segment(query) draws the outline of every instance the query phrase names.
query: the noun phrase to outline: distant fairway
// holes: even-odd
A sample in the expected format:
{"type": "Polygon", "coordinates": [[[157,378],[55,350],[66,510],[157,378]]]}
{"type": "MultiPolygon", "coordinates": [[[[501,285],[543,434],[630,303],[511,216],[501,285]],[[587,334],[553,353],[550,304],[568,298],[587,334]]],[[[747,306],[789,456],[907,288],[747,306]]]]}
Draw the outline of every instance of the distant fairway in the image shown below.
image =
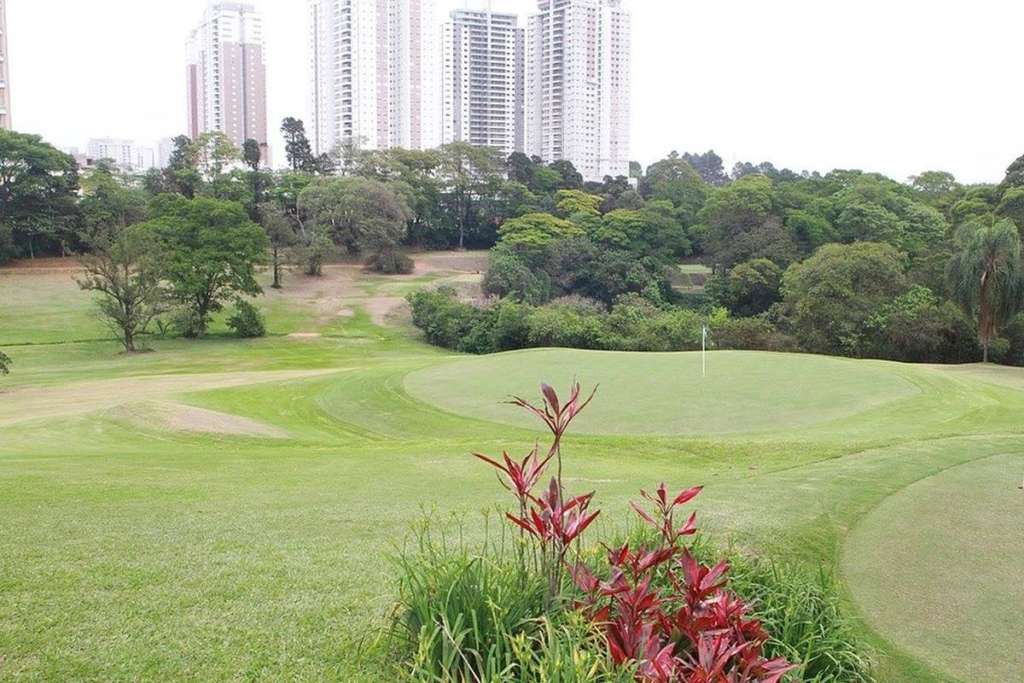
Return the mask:
{"type": "Polygon", "coordinates": [[[464,358],[415,373],[406,378],[405,388],[416,398],[460,414],[520,425],[531,425],[530,418],[502,404],[510,395],[534,396],[541,378],[563,391],[575,374],[587,389],[600,382],[600,400],[578,420],[579,430],[596,434],[714,434],[753,432],[813,424],[852,415],[917,393],[917,389],[892,364],[815,356],[745,352],[719,352],[708,355],[708,377],[701,378],[701,353],[623,353],[547,349],[511,353],[479,358],[464,358]]]}

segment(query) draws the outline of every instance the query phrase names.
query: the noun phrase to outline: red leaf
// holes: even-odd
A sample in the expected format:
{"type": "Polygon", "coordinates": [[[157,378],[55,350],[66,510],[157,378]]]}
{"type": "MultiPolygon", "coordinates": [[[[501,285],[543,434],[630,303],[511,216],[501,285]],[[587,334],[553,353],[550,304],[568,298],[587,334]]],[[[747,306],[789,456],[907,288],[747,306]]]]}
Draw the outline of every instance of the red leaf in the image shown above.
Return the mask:
{"type": "Polygon", "coordinates": [[[681,492],[673,502],[673,506],[681,505],[687,503],[703,491],[703,486],[698,486],[681,492]]]}

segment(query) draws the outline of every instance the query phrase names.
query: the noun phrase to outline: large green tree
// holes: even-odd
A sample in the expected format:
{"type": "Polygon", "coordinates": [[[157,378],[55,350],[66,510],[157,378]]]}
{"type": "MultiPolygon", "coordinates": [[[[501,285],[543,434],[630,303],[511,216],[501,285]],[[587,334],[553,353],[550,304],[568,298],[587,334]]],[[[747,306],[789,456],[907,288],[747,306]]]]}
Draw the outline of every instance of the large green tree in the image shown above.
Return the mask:
{"type": "Polygon", "coordinates": [[[949,271],[955,297],[965,310],[977,319],[979,339],[983,352],[983,361],[988,362],[990,349],[1001,328],[1021,307],[1021,241],[1017,227],[1010,220],[1003,220],[990,225],[976,224],[965,225],[958,235],[959,248],[951,262],[949,271]]]}
{"type": "Polygon", "coordinates": [[[851,245],[833,244],[824,246],[804,262],[791,266],[783,276],[782,293],[795,331],[802,345],[813,352],[858,356],[865,355],[871,348],[871,330],[867,323],[881,306],[891,301],[906,289],[906,258],[890,244],[860,242],[851,245]]]}
{"type": "Polygon", "coordinates": [[[80,202],[80,238],[87,247],[108,242],[114,236],[129,226],[146,220],[147,198],[145,192],[135,187],[128,181],[118,176],[112,168],[98,168],[82,180],[83,197],[80,202]]]}
{"type": "Polygon", "coordinates": [[[258,211],[259,221],[267,236],[270,248],[270,265],[272,276],[271,288],[278,289],[282,288],[282,273],[288,261],[288,255],[291,249],[300,243],[293,221],[287,212],[274,203],[270,202],[259,205],[258,211]]]}
{"type": "Polygon", "coordinates": [[[699,225],[695,230],[700,237],[708,264],[729,269],[737,263],[758,258],[768,258],[782,267],[797,259],[799,250],[791,235],[786,230],[776,202],[772,180],[762,175],[750,175],[712,192],[699,215],[699,225]]]}
{"type": "Polygon", "coordinates": [[[137,352],[137,336],[145,333],[152,320],[165,311],[167,302],[160,276],[161,255],[154,245],[152,236],[138,226],[119,227],[93,241],[91,252],[82,258],[83,275],[77,281],[83,290],[99,293],[97,302],[100,314],[119,338],[127,354],[137,352]]]}
{"type": "Polygon", "coordinates": [[[199,337],[205,334],[212,314],[222,309],[224,301],[242,295],[255,295],[262,292],[256,278],[257,267],[266,260],[268,241],[263,229],[251,221],[241,204],[202,197],[191,200],[178,195],[161,195],[152,202],[149,220],[143,228],[157,248],[161,277],[167,284],[170,295],[184,310],[183,332],[186,337],[199,337]]]}
{"type": "Polygon", "coordinates": [[[320,226],[329,226],[333,240],[353,253],[361,253],[375,260],[395,254],[406,233],[411,213],[405,202],[383,183],[363,178],[345,177],[316,179],[299,196],[299,211],[320,226]]]}
{"type": "Polygon", "coordinates": [[[539,213],[526,215],[505,222],[499,230],[502,244],[510,247],[529,248],[538,248],[546,246],[556,241],[576,236],[583,236],[583,230],[572,222],[549,214],[539,213]]]}
{"type": "Polygon", "coordinates": [[[454,226],[459,250],[465,248],[468,242],[489,246],[493,243],[493,232],[498,226],[481,213],[481,209],[484,205],[483,198],[494,196],[504,182],[504,165],[500,156],[492,148],[475,146],[464,142],[456,142],[442,146],[438,151],[440,156],[439,175],[442,183],[441,200],[454,226]]]}
{"type": "Polygon", "coordinates": [[[73,158],[44,142],[40,136],[24,134],[0,129],[0,262],[22,255],[32,257],[41,252],[62,250],[77,221],[77,194],[79,187],[78,170],[73,158]]]}
{"type": "Polygon", "coordinates": [[[641,194],[651,198],[670,201],[678,212],[681,220],[687,227],[693,224],[709,193],[709,186],[688,161],[673,152],[667,158],[653,164],[649,167],[641,185],[641,194]]]}
{"type": "Polygon", "coordinates": [[[304,122],[300,119],[288,117],[282,121],[281,130],[285,140],[285,152],[287,161],[292,171],[311,171],[314,164],[314,159],[312,147],[306,133],[304,122]]]}

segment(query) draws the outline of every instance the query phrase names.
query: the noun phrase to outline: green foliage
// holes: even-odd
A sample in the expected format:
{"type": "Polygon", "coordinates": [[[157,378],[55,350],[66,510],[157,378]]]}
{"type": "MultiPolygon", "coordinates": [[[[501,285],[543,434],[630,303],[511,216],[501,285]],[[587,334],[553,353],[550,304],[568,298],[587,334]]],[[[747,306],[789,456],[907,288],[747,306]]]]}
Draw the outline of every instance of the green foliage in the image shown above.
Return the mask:
{"type": "Polygon", "coordinates": [[[108,169],[97,169],[82,182],[83,196],[79,203],[80,217],[79,239],[90,249],[108,242],[127,227],[145,220],[147,209],[147,198],[144,192],[130,186],[108,169]]]}
{"type": "Polygon", "coordinates": [[[521,681],[525,683],[629,683],[635,679],[628,669],[616,671],[603,651],[601,634],[577,615],[544,609],[545,582],[537,575],[523,573],[511,549],[512,541],[476,549],[462,542],[434,537],[428,527],[417,529],[414,547],[405,550],[395,560],[399,575],[397,620],[391,630],[392,645],[407,662],[404,679],[432,683],[440,681],[521,681]]]}
{"type": "Polygon", "coordinates": [[[256,278],[256,268],[265,261],[268,241],[262,229],[250,220],[241,205],[203,197],[191,200],[178,195],[163,195],[153,201],[150,211],[150,220],[143,225],[159,251],[160,277],[168,283],[170,297],[185,309],[183,334],[188,337],[204,336],[212,314],[222,309],[224,298],[242,295],[255,295],[262,292],[256,278]]]}
{"type": "Polygon", "coordinates": [[[564,218],[569,218],[578,214],[592,215],[596,216],[600,214],[600,210],[603,200],[602,196],[590,194],[579,190],[559,190],[555,195],[557,213],[564,218]]]}
{"type": "Polygon", "coordinates": [[[19,256],[33,257],[38,253],[55,253],[70,235],[75,223],[77,213],[78,169],[73,159],[45,142],[37,135],[29,135],[0,129],[0,263],[19,256]]]}
{"type": "Polygon", "coordinates": [[[536,213],[522,216],[504,223],[499,230],[502,243],[508,246],[531,248],[545,247],[556,241],[576,236],[580,236],[584,233],[578,226],[571,222],[546,213],[536,213]]]}
{"type": "Polygon", "coordinates": [[[1012,220],[1016,225],[1019,231],[1024,231],[1024,186],[1011,188],[1004,193],[996,211],[998,215],[1012,220]]]}
{"type": "Polygon", "coordinates": [[[412,216],[409,209],[401,199],[385,185],[377,181],[353,177],[315,179],[301,193],[298,200],[298,209],[307,219],[321,226],[329,227],[332,240],[353,253],[362,253],[384,264],[399,265],[392,256],[407,233],[407,225],[412,216]]]}
{"type": "Polygon", "coordinates": [[[98,293],[98,309],[104,320],[120,340],[126,353],[136,353],[136,337],[146,333],[151,322],[166,310],[166,293],[161,280],[161,265],[162,255],[153,243],[151,234],[137,225],[118,229],[93,239],[93,252],[82,258],[83,275],[78,279],[79,286],[84,290],[98,293]]]}
{"type": "Polygon", "coordinates": [[[212,183],[218,179],[229,165],[242,159],[241,151],[223,131],[209,131],[199,135],[191,144],[192,148],[192,157],[195,161],[195,166],[205,181],[212,183]]]}
{"type": "Polygon", "coordinates": [[[293,117],[287,117],[282,121],[281,132],[285,140],[285,151],[287,162],[293,172],[301,171],[312,172],[314,161],[311,145],[306,134],[304,122],[293,117]]]}
{"type": "MultiPolygon", "coordinates": [[[[873,680],[871,651],[859,634],[857,621],[849,616],[841,598],[842,588],[835,575],[823,568],[805,568],[799,565],[774,562],[767,558],[734,553],[728,553],[730,589],[754,606],[754,612],[770,636],[765,649],[768,657],[785,657],[788,661],[799,664],[798,679],[810,683],[869,683],[873,680]]],[[[707,544],[698,543],[695,554],[700,559],[711,561],[722,555],[707,544]]]]}
{"type": "Polygon", "coordinates": [[[788,232],[799,246],[801,252],[807,254],[811,253],[824,244],[838,240],[838,234],[827,217],[811,209],[793,209],[786,212],[785,225],[788,232]]]}
{"type": "Polygon", "coordinates": [[[589,233],[593,241],[604,246],[633,253],[639,257],[651,257],[669,262],[673,259],[689,256],[692,252],[692,246],[685,229],[675,215],[671,204],[665,201],[651,201],[641,210],[615,210],[607,214],[589,233]]]}
{"type": "Polygon", "coordinates": [[[399,274],[409,274],[413,272],[415,268],[414,260],[404,253],[396,249],[391,249],[378,252],[370,258],[368,265],[371,269],[377,272],[390,275],[399,274]]]}
{"type": "Polygon", "coordinates": [[[905,258],[894,248],[887,244],[862,242],[849,245],[832,244],[821,248],[810,258],[789,268],[783,278],[782,290],[784,301],[790,312],[795,334],[804,348],[814,352],[862,356],[870,350],[871,337],[868,321],[882,305],[886,304],[906,289],[905,258]]]}
{"type": "Polygon", "coordinates": [[[254,304],[239,297],[235,302],[235,310],[227,320],[227,326],[240,338],[258,338],[266,336],[266,328],[264,316],[254,304]]]}
{"type": "Polygon", "coordinates": [[[514,250],[504,245],[500,245],[490,251],[488,266],[482,284],[483,291],[487,294],[503,298],[507,297],[533,304],[543,303],[551,298],[551,283],[543,271],[535,272],[529,268],[524,258],[514,250]]]}
{"type": "Polygon", "coordinates": [[[459,301],[454,290],[444,288],[430,292],[419,292],[410,296],[413,322],[433,345],[468,353],[485,354],[514,349],[551,347],[627,351],[679,351],[700,349],[703,325],[707,323],[715,327],[728,318],[723,311],[715,311],[710,318],[696,311],[678,308],[660,308],[638,294],[625,295],[609,311],[599,302],[576,296],[563,297],[540,307],[508,300],[483,308],[459,301]]]}
{"type": "Polygon", "coordinates": [[[693,225],[706,200],[710,189],[700,175],[688,161],[674,152],[668,158],[651,165],[648,169],[641,188],[642,193],[651,199],[669,201],[675,209],[681,223],[686,226],[693,225]]]}
{"type": "Polygon", "coordinates": [[[875,334],[873,338],[874,349],[872,354],[879,357],[912,362],[944,362],[959,363],[977,360],[976,346],[973,342],[976,332],[971,323],[952,302],[941,300],[926,287],[916,285],[889,303],[882,305],[866,324],[875,334]]]}
{"type": "Polygon", "coordinates": [[[2,352],[0,352],[0,375],[6,375],[10,373],[10,369],[12,362],[9,356],[2,352]]]}
{"type": "Polygon", "coordinates": [[[797,258],[799,249],[792,236],[783,227],[783,221],[776,206],[772,181],[764,175],[750,175],[712,192],[698,217],[700,225],[695,229],[705,250],[710,256],[710,261],[727,269],[741,262],[759,258],[766,258],[781,266],[786,266],[797,258]]]}
{"type": "Polygon", "coordinates": [[[707,289],[709,294],[718,304],[727,308],[734,314],[742,316],[753,316],[765,312],[781,298],[780,291],[782,271],[778,266],[768,259],[756,259],[737,265],[725,275],[716,275],[708,282],[707,289]]]}
{"type": "Polygon", "coordinates": [[[958,239],[963,241],[950,264],[950,277],[953,284],[954,296],[967,312],[976,318],[980,343],[983,350],[983,360],[988,362],[990,348],[997,338],[1000,327],[1020,309],[1022,284],[1021,242],[1017,227],[1010,220],[1003,220],[991,225],[969,224],[958,233],[958,239]]]}
{"type": "Polygon", "coordinates": [[[716,349],[775,351],[773,352],[792,351],[797,348],[796,341],[780,332],[765,314],[753,317],[727,318],[718,320],[712,328],[712,341],[716,349]]]}
{"type": "Polygon", "coordinates": [[[257,212],[260,224],[266,234],[270,249],[270,263],[272,275],[272,288],[279,290],[282,286],[282,275],[290,249],[299,243],[299,236],[296,232],[292,217],[284,210],[274,203],[269,202],[259,205],[257,212]]]}

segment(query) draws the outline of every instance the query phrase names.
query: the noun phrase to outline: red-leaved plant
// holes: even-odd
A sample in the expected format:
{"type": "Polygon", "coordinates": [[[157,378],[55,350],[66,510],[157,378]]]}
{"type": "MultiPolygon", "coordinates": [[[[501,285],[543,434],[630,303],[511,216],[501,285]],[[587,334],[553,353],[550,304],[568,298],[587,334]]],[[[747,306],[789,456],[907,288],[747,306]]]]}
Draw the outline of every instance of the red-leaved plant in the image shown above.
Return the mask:
{"type": "MultiPolygon", "coordinates": [[[[588,510],[595,494],[567,497],[562,482],[561,442],[571,422],[593,399],[580,400],[580,384],[573,382],[570,399],[562,405],[554,389],[542,384],[543,405],[539,408],[517,397],[512,402],[540,417],[553,434],[553,443],[543,460],[537,446],[520,462],[503,453],[502,461],[479,454],[474,455],[499,470],[507,481],[501,482],[517,497],[519,513],[506,515],[534,545],[537,568],[547,578],[549,606],[561,595],[566,570],[582,596],[570,603],[603,631],[613,663],[637,666],[637,679],[646,683],[777,683],[794,668],[783,659],[766,660],[762,651],[768,636],[757,619],[750,617],[748,604],[726,589],[727,562],[711,567],[700,564],[681,541],[697,532],[695,512],[677,526],[676,510],[694,499],[703,489],[696,486],[671,497],[664,482],[651,494],[641,490],[641,496],[653,505],[649,510],[636,503],[631,504],[642,520],[660,533],[656,547],[607,548],[607,575],[602,578],[580,559],[579,538],[600,512],[588,510]],[[557,459],[558,473],[540,496],[532,494],[552,459],[557,459]],[[571,566],[567,558],[574,543],[578,551],[571,566]]],[[[521,571],[529,571],[524,559],[521,571]]]]}

